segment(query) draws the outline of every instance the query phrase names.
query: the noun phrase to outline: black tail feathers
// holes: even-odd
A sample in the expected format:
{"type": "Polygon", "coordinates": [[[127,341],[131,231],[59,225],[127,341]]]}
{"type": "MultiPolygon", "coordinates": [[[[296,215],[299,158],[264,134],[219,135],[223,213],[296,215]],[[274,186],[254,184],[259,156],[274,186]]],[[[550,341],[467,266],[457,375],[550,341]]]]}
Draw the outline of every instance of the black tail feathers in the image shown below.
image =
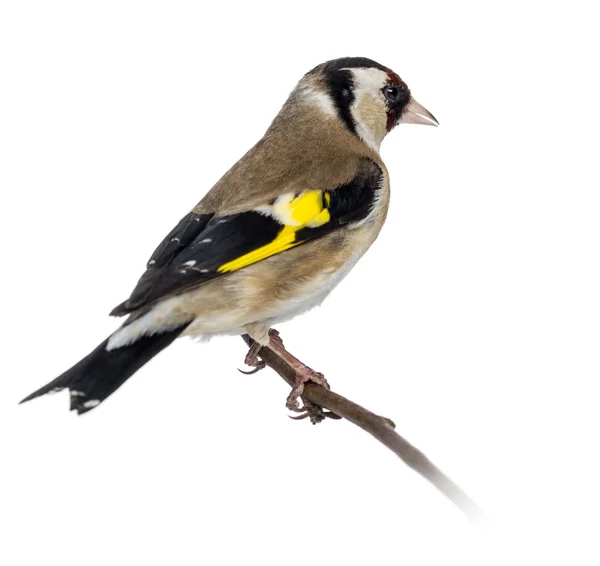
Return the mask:
{"type": "Polygon", "coordinates": [[[171,344],[187,326],[186,324],[175,329],[163,333],[140,337],[137,341],[129,345],[110,350],[106,350],[108,339],[103,342],[93,351],[70,369],[54,380],[30,395],[20,402],[23,403],[45,394],[62,390],[66,388],[70,389],[70,409],[75,410],[80,414],[87,412],[98,405],[121,386],[127,379],[162,350],[171,344]]]}

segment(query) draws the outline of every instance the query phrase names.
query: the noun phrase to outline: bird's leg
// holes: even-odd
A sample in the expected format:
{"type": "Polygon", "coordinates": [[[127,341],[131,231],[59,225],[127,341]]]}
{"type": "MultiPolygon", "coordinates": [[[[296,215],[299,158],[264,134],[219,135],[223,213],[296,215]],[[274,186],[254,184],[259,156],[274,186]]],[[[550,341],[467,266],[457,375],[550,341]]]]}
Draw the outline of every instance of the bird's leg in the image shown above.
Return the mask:
{"type": "Polygon", "coordinates": [[[329,389],[329,385],[322,374],[313,370],[287,351],[284,346],[279,334],[276,330],[272,329],[269,332],[270,341],[268,347],[270,349],[291,366],[295,372],[295,382],[291,392],[286,401],[286,405],[289,410],[296,412],[306,412],[306,409],[300,409],[298,400],[302,395],[305,383],[312,381],[317,384],[329,389]]]}
{"type": "MultiPolygon", "coordinates": [[[[289,408],[291,401],[294,406],[293,411],[300,413],[297,417],[289,417],[296,420],[310,419],[311,423],[318,424],[327,418],[336,419],[342,418],[330,411],[325,411],[320,407],[311,402],[301,394],[306,381],[314,381],[314,379],[297,378],[295,386],[287,400],[286,404],[289,408]],[[303,404],[302,409],[298,408],[298,398],[302,399],[303,404]]],[[[286,351],[282,340],[278,331],[270,328],[269,333],[270,349],[279,356],[282,351],[284,352],[283,359],[289,363],[297,370],[298,365],[312,373],[316,375],[319,382],[324,383],[327,388],[330,388],[321,373],[314,372],[286,351]],[[294,360],[293,364],[290,359],[294,360]]],[[[254,370],[247,372],[240,370],[239,371],[246,374],[252,374],[264,368],[266,364],[257,358],[262,346],[258,343],[254,339],[244,362],[248,365],[255,366],[254,370]]]]}
{"type": "Polygon", "coordinates": [[[239,370],[242,373],[248,375],[254,374],[261,370],[266,366],[265,362],[259,359],[257,354],[262,347],[260,343],[254,341],[247,354],[246,355],[244,362],[246,365],[255,368],[249,371],[239,370]]]}

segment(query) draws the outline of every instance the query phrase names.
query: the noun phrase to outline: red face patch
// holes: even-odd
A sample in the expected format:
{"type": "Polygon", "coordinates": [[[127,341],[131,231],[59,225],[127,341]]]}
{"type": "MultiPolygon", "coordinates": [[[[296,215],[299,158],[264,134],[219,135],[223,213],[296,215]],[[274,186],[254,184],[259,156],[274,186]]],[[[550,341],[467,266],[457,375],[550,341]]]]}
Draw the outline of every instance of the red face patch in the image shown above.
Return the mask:
{"type": "Polygon", "coordinates": [[[397,84],[403,84],[403,83],[399,76],[394,72],[390,70],[390,71],[387,72],[388,80],[389,78],[390,83],[397,84]]]}
{"type": "MultiPolygon", "coordinates": [[[[388,85],[397,86],[404,90],[408,91],[408,87],[394,71],[388,70],[387,75],[388,81],[388,85]]],[[[397,123],[399,115],[399,109],[395,108],[391,109],[387,112],[387,121],[386,128],[388,132],[392,130],[397,123]]]]}
{"type": "Polygon", "coordinates": [[[406,84],[396,73],[391,70],[387,72],[388,81],[390,85],[391,84],[399,86],[405,89],[407,89],[408,88],[406,84]]]}

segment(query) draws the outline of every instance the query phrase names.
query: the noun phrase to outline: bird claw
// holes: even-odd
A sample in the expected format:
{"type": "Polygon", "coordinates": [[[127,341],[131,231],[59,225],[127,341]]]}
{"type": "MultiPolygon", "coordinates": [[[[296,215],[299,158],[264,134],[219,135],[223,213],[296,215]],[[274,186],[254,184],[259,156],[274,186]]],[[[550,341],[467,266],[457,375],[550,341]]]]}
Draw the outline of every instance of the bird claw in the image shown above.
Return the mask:
{"type": "Polygon", "coordinates": [[[244,363],[248,366],[252,367],[253,369],[246,371],[238,368],[239,372],[246,375],[251,375],[256,373],[266,367],[266,363],[258,358],[258,353],[262,346],[258,342],[254,342],[245,357],[244,363]]]}
{"type": "Polygon", "coordinates": [[[289,418],[296,421],[303,420],[310,416],[310,412],[309,411],[305,411],[300,414],[296,416],[294,416],[288,415],[288,419],[289,418]]]}
{"type": "Polygon", "coordinates": [[[255,374],[266,367],[266,364],[262,363],[256,365],[252,370],[248,370],[248,371],[237,368],[239,372],[245,375],[251,375],[255,374]]]}
{"type": "Polygon", "coordinates": [[[303,420],[309,417],[312,424],[317,424],[328,418],[340,421],[341,417],[330,411],[326,411],[321,407],[302,397],[303,407],[299,409],[300,413],[296,416],[287,415],[291,420],[303,420]]]}
{"type": "MultiPolygon", "coordinates": [[[[323,374],[319,372],[316,372],[307,366],[304,366],[296,370],[295,383],[286,401],[286,407],[293,412],[301,412],[304,410],[299,407],[298,399],[301,398],[304,391],[304,387],[307,382],[313,382],[330,390],[330,387],[323,374]]],[[[303,398],[304,405],[307,402],[303,398]]]]}

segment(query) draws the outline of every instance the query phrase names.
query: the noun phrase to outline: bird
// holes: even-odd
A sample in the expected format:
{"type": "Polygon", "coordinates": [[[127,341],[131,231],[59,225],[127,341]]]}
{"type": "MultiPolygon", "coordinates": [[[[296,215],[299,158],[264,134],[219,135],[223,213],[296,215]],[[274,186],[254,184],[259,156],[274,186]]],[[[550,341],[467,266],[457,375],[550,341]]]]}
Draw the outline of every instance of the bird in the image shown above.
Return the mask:
{"type": "Polygon", "coordinates": [[[111,316],[126,317],[120,327],[84,358],[60,376],[23,399],[22,403],[51,392],[69,389],[71,409],[82,415],[99,405],[145,364],[177,338],[186,336],[205,340],[218,335],[248,335],[253,341],[244,362],[255,371],[265,366],[256,354],[266,346],[295,369],[295,383],[286,401],[287,409],[302,413],[300,402],[305,384],[310,381],[329,387],[323,375],[303,363],[286,349],[274,326],[291,319],[320,304],[356,264],[377,238],[386,218],[390,196],[389,174],[379,152],[384,137],[400,124],[439,125],[433,115],[414,99],[406,83],[393,70],[365,57],[345,57],[321,63],[302,77],[261,139],[236,162],[157,246],[130,297],[113,309],[111,316]]]}

